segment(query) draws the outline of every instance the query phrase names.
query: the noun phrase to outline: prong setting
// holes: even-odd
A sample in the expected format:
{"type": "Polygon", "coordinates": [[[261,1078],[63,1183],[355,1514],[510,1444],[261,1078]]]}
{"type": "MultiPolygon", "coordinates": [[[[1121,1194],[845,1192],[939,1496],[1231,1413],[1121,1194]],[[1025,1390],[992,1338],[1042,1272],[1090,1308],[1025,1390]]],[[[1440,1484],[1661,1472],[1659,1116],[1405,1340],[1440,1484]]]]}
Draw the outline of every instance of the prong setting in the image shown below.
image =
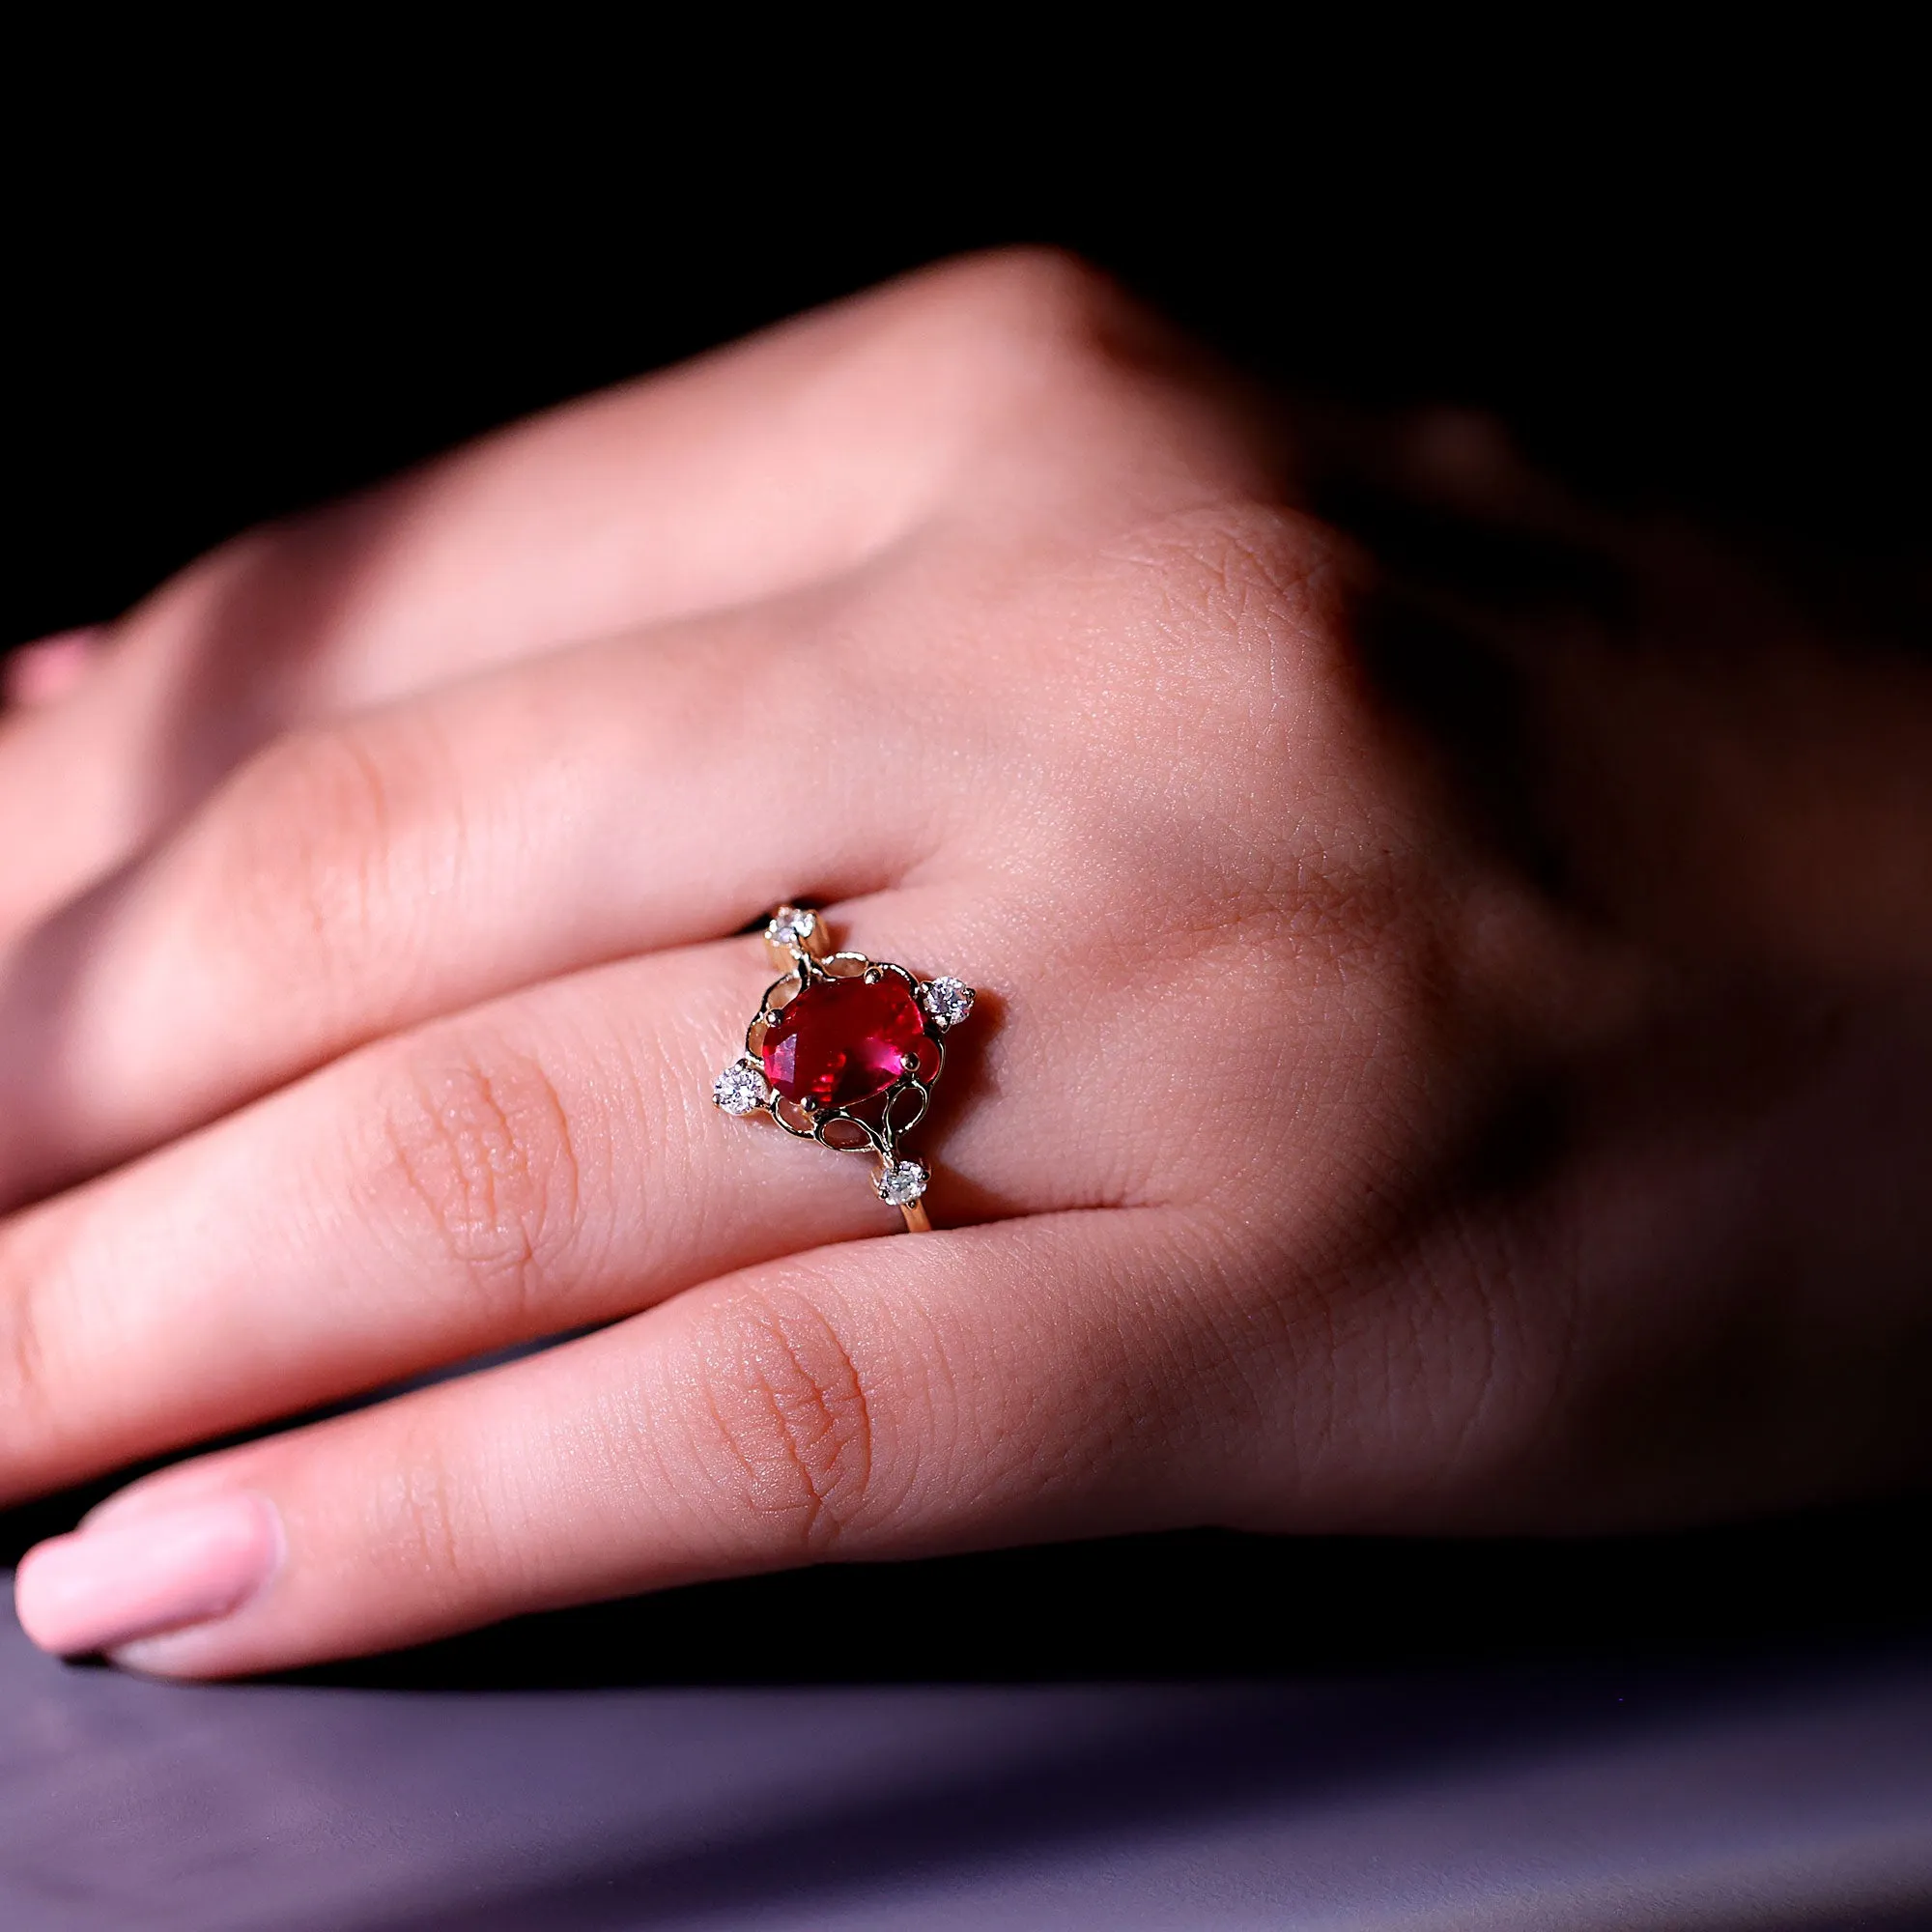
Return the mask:
{"type": "Polygon", "coordinates": [[[962,1023],[970,1014],[975,1001],[974,989],[952,976],[941,976],[920,986],[918,997],[920,1004],[933,1023],[943,1031],[962,1023]]]}
{"type": "Polygon", "coordinates": [[[766,936],[776,947],[806,950],[819,929],[818,914],[810,910],[786,905],[779,908],[768,923],[765,931],[766,936]]]}
{"type": "Polygon", "coordinates": [[[735,1118],[761,1112],[791,1137],[813,1140],[836,1151],[867,1153],[879,1163],[873,1185],[881,1200],[902,1211],[908,1231],[923,1232],[931,1226],[921,1204],[931,1175],[924,1163],[901,1155],[896,1142],[923,1119],[947,1058],[945,1035],[972,1012],[974,990],[950,975],[923,981],[904,966],[849,951],[833,951],[823,918],[809,908],[780,906],[765,924],[762,939],[781,977],[768,986],[747,1030],[744,1053],[713,1081],[713,1101],[735,1118]]]}
{"type": "Polygon", "coordinates": [[[930,1179],[927,1169],[919,1160],[895,1160],[889,1162],[875,1178],[874,1186],[881,1199],[889,1205],[903,1208],[919,1201],[925,1192],[930,1179]]]}
{"type": "Polygon", "coordinates": [[[744,1117],[769,1106],[773,1094],[759,1065],[748,1054],[727,1065],[714,1080],[712,1091],[714,1102],[721,1110],[734,1117],[744,1117]]]}

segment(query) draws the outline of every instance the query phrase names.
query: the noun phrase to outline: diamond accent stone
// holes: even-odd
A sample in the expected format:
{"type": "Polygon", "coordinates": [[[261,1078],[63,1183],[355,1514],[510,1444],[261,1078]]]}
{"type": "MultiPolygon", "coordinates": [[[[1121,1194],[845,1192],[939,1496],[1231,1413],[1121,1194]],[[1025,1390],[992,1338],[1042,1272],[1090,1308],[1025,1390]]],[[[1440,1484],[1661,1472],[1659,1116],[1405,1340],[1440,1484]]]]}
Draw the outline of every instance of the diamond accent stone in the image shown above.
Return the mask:
{"type": "Polygon", "coordinates": [[[726,1066],[714,1081],[712,1092],[715,1103],[724,1111],[734,1116],[745,1116],[765,1105],[770,1097],[770,1090],[762,1072],[757,1066],[741,1061],[726,1066]]]}
{"type": "Polygon", "coordinates": [[[818,924],[817,915],[810,910],[786,906],[779,909],[767,925],[766,936],[776,944],[788,947],[804,947],[816,931],[818,924]]]}
{"type": "Polygon", "coordinates": [[[940,1026],[948,1028],[961,1023],[972,1012],[975,997],[974,990],[955,978],[941,976],[921,988],[920,1001],[927,1012],[940,1026]]]}
{"type": "Polygon", "coordinates": [[[903,1160],[897,1161],[877,1176],[874,1185],[881,1199],[889,1205],[903,1208],[919,1200],[926,1190],[929,1179],[927,1170],[919,1161],[903,1160]]]}

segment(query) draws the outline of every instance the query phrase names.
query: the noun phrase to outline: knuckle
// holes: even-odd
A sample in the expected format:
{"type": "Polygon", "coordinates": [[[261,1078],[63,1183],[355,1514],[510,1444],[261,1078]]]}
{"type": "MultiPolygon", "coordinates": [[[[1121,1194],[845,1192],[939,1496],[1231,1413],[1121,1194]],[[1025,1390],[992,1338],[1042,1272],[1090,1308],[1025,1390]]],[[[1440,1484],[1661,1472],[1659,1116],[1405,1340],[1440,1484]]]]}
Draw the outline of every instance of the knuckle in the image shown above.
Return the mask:
{"type": "Polygon", "coordinates": [[[72,1473],[76,1445],[84,1459],[133,1453],[141,1421],[127,1415],[105,1391],[116,1385],[117,1354],[126,1348],[127,1313],[98,1290],[100,1255],[87,1256],[90,1232],[84,1210],[78,1218],[63,1205],[51,1205],[19,1217],[0,1232],[0,1463],[9,1473],[0,1486],[16,1490],[72,1473]]]}
{"type": "Polygon", "coordinates": [[[25,1454],[33,1444],[44,1445],[50,1425],[59,1417],[60,1406],[53,1397],[46,1333],[45,1269],[20,1253],[17,1238],[8,1238],[0,1248],[0,1431],[13,1453],[25,1454]]]}
{"type": "Polygon", "coordinates": [[[480,1528],[480,1499],[460,1481],[441,1446],[420,1429],[406,1435],[387,1472],[368,1492],[365,1507],[365,1539],[380,1565],[390,1571],[396,1584],[414,1600],[468,1606],[473,1613],[478,1586],[489,1575],[480,1528]]]}
{"type": "Polygon", "coordinates": [[[1350,715],[1346,662],[1330,609],[1332,554],[1319,527],[1264,503],[1233,497],[1141,524],[1109,544],[1095,606],[1102,621],[1075,648],[1089,686],[1105,695],[1067,724],[1083,760],[1109,772],[1123,733],[1165,754],[1164,782],[1175,809],[1174,825],[1188,832],[1187,861],[1203,836],[1209,853],[1236,848],[1264,867],[1298,828],[1312,831],[1310,772],[1340,763],[1337,737],[1357,727],[1350,715]]]}
{"type": "Polygon", "coordinates": [[[201,853],[207,911],[220,952],[281,970],[298,961],[305,996],[366,998],[367,965],[377,948],[392,953],[400,938],[385,912],[422,896],[394,889],[400,828],[411,796],[426,781],[425,759],[375,726],[348,724],[305,730],[281,740],[251,761],[231,781],[201,853]]]}
{"type": "Polygon", "coordinates": [[[953,264],[933,279],[932,293],[947,308],[969,315],[974,323],[1024,337],[1083,337],[1114,314],[1127,301],[1116,283],[1098,270],[1070,252],[1046,246],[1021,246],[983,253],[953,264]]]}
{"type": "Polygon", "coordinates": [[[776,1540],[802,1558],[827,1555],[866,1513],[873,1473],[873,1405],[864,1373],[826,1310],[796,1291],[767,1291],[738,1294],[709,1310],[697,1341],[693,1387],[699,1460],[731,1518],[752,1522],[761,1548],[776,1540]]]}
{"type": "Polygon", "coordinates": [[[577,1225],[582,1179],[572,1127],[562,1097],[538,1058],[497,1041],[485,1055],[454,1036],[444,1036],[403,1066],[376,1112],[377,1142],[362,1181],[378,1223],[427,1248],[469,1288],[496,1296],[507,1321],[519,1324],[529,1315],[552,1260],[577,1225]]]}
{"type": "Polygon", "coordinates": [[[1130,582],[1151,596],[1163,636],[1185,647],[1185,661],[1215,675],[1245,674],[1244,683],[1268,670],[1270,654],[1290,641],[1306,645],[1333,638],[1340,610],[1334,608],[1336,542],[1322,526],[1291,511],[1236,494],[1223,500],[1175,513],[1136,530],[1116,552],[1130,582]],[[1205,657],[1198,647],[1206,640],[1224,647],[1205,657]]]}
{"type": "Polygon", "coordinates": [[[909,305],[898,312],[917,351],[955,379],[964,379],[968,395],[981,411],[1037,393],[1042,381],[1109,369],[1133,358],[1146,338],[1165,327],[1107,275],[1070,253],[1034,246],[999,251],[948,265],[919,281],[909,305]]]}

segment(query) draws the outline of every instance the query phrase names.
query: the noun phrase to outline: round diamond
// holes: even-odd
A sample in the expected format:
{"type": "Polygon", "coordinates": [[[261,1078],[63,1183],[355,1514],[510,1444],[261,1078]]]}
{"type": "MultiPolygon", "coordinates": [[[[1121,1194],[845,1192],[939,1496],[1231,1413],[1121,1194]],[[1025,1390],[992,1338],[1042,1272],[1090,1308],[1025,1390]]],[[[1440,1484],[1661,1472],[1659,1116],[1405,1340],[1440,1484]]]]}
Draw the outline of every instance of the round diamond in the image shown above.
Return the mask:
{"type": "Polygon", "coordinates": [[[757,1066],[741,1061],[726,1066],[713,1083],[713,1099],[721,1109],[733,1116],[747,1115],[765,1105],[769,1097],[769,1090],[765,1078],[757,1066]]]}
{"type": "Polygon", "coordinates": [[[817,915],[810,910],[787,906],[780,908],[766,927],[767,937],[779,946],[804,947],[817,929],[817,915]]]}
{"type": "Polygon", "coordinates": [[[927,1188],[929,1177],[925,1168],[917,1160],[896,1161],[876,1178],[875,1186],[880,1198],[889,1205],[903,1208],[919,1200],[927,1188]]]}
{"type": "Polygon", "coordinates": [[[922,989],[921,998],[926,1011],[943,1027],[952,1027],[963,1021],[972,1011],[975,997],[974,990],[955,978],[942,977],[932,980],[922,989]]]}

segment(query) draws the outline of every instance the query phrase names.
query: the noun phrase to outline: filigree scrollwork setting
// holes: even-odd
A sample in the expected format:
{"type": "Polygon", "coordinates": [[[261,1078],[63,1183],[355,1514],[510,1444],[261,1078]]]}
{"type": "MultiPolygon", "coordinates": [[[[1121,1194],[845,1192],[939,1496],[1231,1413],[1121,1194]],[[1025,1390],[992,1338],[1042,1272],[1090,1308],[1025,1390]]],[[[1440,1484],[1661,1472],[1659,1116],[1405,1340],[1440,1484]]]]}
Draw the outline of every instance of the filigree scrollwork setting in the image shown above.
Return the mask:
{"type": "Polygon", "coordinates": [[[971,1013],[973,990],[950,975],[923,980],[896,962],[875,960],[854,951],[830,952],[823,921],[813,910],[782,905],[765,925],[766,948],[786,970],[767,988],[746,1032],[744,1053],[713,1082],[715,1103],[737,1118],[765,1114],[784,1132],[838,1151],[865,1154],[878,1162],[873,1187],[883,1201],[900,1209],[910,1230],[924,1231],[929,1225],[922,1201],[930,1178],[925,1164],[902,1155],[899,1141],[923,1120],[946,1063],[946,1035],[971,1013]]]}

